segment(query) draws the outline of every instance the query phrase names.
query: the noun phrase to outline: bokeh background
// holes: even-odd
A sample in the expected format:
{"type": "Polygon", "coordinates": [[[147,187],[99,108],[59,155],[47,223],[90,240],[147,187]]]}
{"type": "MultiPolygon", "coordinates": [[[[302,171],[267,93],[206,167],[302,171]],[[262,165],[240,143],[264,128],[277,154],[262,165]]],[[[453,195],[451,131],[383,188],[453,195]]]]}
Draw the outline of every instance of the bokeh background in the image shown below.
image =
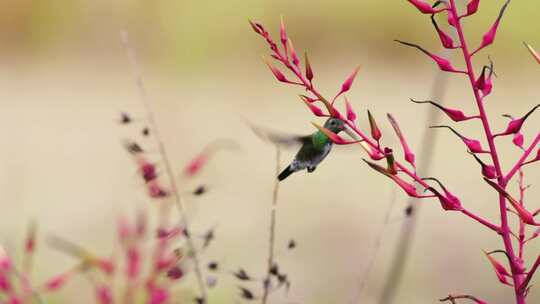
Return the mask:
{"type": "MultiPolygon", "coordinates": [[[[390,111],[399,119],[412,147],[419,151],[428,107],[409,103],[408,98],[429,98],[436,73],[433,63],[417,52],[392,42],[397,38],[418,43],[434,51],[439,46],[429,18],[420,14],[405,1],[349,0],[323,1],[254,0],[250,1],[161,1],[1,0],[0,5],[0,139],[0,240],[6,248],[18,248],[29,220],[38,220],[41,241],[50,235],[59,235],[106,254],[113,246],[116,217],[144,206],[153,211],[135,174],[133,163],[120,145],[127,131],[116,123],[119,111],[128,111],[139,117],[144,116],[128,60],[119,38],[119,30],[127,30],[138,56],[149,96],[174,165],[178,170],[207,143],[222,137],[238,141],[241,151],[218,153],[199,180],[191,182],[185,189],[203,182],[210,190],[207,195],[187,202],[194,230],[216,226],[217,240],[205,258],[218,259],[231,268],[242,266],[256,274],[265,271],[269,217],[274,171],[274,148],[258,139],[243,122],[243,118],[266,127],[298,134],[312,132],[310,122],[315,120],[296,97],[300,90],[277,83],[260,58],[268,52],[262,40],[251,31],[247,18],[258,20],[276,35],[281,14],[298,51],[308,50],[316,76],[316,83],[324,94],[332,95],[356,64],[363,67],[348,97],[360,115],[360,126],[367,128],[365,110],[370,108],[383,126],[386,144],[397,143],[383,116],[390,111]]],[[[281,185],[278,213],[278,248],[283,248],[291,237],[300,245],[296,251],[279,253],[278,260],[289,273],[293,284],[287,300],[281,294],[273,296],[273,303],[349,303],[356,293],[392,195],[392,184],[363,165],[361,149],[338,147],[313,174],[296,174],[281,185]]],[[[450,292],[474,294],[496,303],[508,303],[512,297],[511,289],[501,287],[480,249],[500,249],[499,238],[459,214],[444,213],[435,201],[424,201],[410,260],[398,295],[399,303],[433,303],[450,292]]],[[[487,63],[487,54],[495,61],[497,75],[494,92],[486,102],[494,127],[503,128],[507,120],[499,114],[522,114],[538,102],[540,71],[521,43],[525,40],[540,49],[538,4],[534,1],[513,1],[502,23],[495,45],[477,56],[477,66],[487,63]]],[[[440,131],[429,175],[437,175],[461,195],[464,205],[495,220],[498,210],[494,192],[482,182],[477,165],[457,139],[448,132],[440,131]]],[[[402,222],[406,197],[399,191],[372,273],[363,292],[361,303],[377,303],[402,222]]],[[[75,261],[51,249],[43,241],[37,256],[37,281],[72,265],[75,261]]],[[[468,35],[474,44],[495,18],[504,1],[482,1],[480,14],[464,21],[468,35]]],[[[471,112],[475,110],[467,82],[459,76],[450,76],[444,101],[471,112]]],[[[58,303],[93,303],[92,292],[82,279],[76,279],[60,294],[50,298],[58,303]]],[[[238,296],[236,282],[224,275],[210,297],[214,303],[233,303],[238,296]]],[[[506,139],[499,139],[505,169],[520,153],[506,139]]],[[[531,116],[524,131],[530,138],[540,127],[538,116],[531,116]]],[[[480,136],[478,123],[471,122],[458,126],[466,135],[480,136]]],[[[540,177],[539,170],[533,166],[526,169],[528,183],[535,183],[540,177]]],[[[535,184],[528,192],[529,204],[538,204],[539,191],[535,184]]],[[[526,254],[529,262],[537,256],[540,247],[534,243],[526,254]]],[[[533,286],[529,303],[540,302],[540,293],[533,286]]],[[[284,151],[284,161],[291,159],[295,151],[284,151]]],[[[181,288],[190,289],[192,278],[187,278],[181,288]]]]}

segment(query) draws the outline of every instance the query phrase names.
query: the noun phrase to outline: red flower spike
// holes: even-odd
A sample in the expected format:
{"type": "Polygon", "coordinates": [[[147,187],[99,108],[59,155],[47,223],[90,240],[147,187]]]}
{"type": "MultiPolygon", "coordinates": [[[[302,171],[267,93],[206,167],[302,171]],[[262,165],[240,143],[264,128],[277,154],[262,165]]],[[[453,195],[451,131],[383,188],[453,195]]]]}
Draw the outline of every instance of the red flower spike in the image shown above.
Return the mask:
{"type": "Polygon", "coordinates": [[[304,102],[306,105],[315,116],[320,117],[327,117],[328,115],[323,112],[322,109],[315,105],[304,100],[304,102]]]}
{"type": "Polygon", "coordinates": [[[427,189],[436,195],[440,202],[443,209],[447,211],[459,211],[463,210],[460,199],[448,190],[438,179],[434,178],[425,178],[422,180],[432,180],[436,182],[440,186],[444,193],[444,195],[439,192],[435,189],[431,187],[427,189]]]}
{"type": "Polygon", "coordinates": [[[377,141],[379,141],[382,136],[382,133],[379,128],[374,118],[370,112],[369,109],[367,112],[370,125],[371,133],[372,138],[376,140],[377,141]]]}
{"type": "Polygon", "coordinates": [[[512,119],[507,126],[506,130],[504,132],[500,133],[494,135],[494,137],[507,135],[514,134],[518,133],[521,129],[526,120],[534,111],[540,107],[540,103],[534,107],[522,117],[517,119],[512,119]]]}
{"type": "Polygon", "coordinates": [[[518,215],[525,224],[536,226],[540,226],[540,223],[536,222],[532,213],[527,210],[515,199],[498,184],[491,181],[486,178],[484,178],[485,181],[507,199],[516,211],[518,215]]]}
{"type": "Polygon", "coordinates": [[[492,179],[493,179],[497,178],[497,174],[496,171],[495,166],[491,165],[486,165],[476,154],[469,152],[481,166],[482,174],[485,178],[492,179]]]}
{"type": "Polygon", "coordinates": [[[311,83],[314,76],[312,68],[309,61],[307,53],[305,53],[305,73],[306,77],[309,81],[311,83]]]}
{"type": "Polygon", "coordinates": [[[421,13],[426,14],[434,14],[440,12],[440,10],[437,10],[431,6],[431,5],[424,1],[420,0],[406,0],[418,9],[421,13]]]}
{"type": "Polygon", "coordinates": [[[437,64],[442,71],[458,73],[465,73],[464,71],[460,71],[455,69],[452,65],[450,61],[440,56],[434,54],[426,50],[418,45],[406,42],[399,40],[394,40],[397,42],[404,45],[415,48],[419,50],[428,56],[437,63],[437,64]]]}
{"type": "Polygon", "coordinates": [[[506,285],[512,286],[511,285],[506,277],[510,275],[503,265],[501,264],[493,257],[487,252],[484,249],[483,251],[490,262],[500,282],[506,285]]]}
{"type": "Polygon", "coordinates": [[[445,48],[449,49],[453,49],[457,48],[454,43],[452,37],[440,29],[435,19],[434,15],[431,16],[432,23],[434,26],[438,34],[441,41],[441,43],[445,48]]]}
{"type": "Polygon", "coordinates": [[[496,20],[489,30],[485,33],[482,39],[482,41],[480,45],[477,50],[476,50],[471,54],[473,55],[479,51],[487,46],[491,45],[494,42],[498,27],[506,9],[510,2],[510,0],[507,0],[501,9],[499,14],[496,20]]]}
{"type": "Polygon", "coordinates": [[[349,91],[359,70],[360,70],[360,66],[359,66],[354,69],[354,70],[344,82],[341,87],[341,89],[337,95],[333,98],[333,101],[335,101],[339,96],[348,91],[349,91]]]}
{"type": "Polygon", "coordinates": [[[362,140],[352,141],[348,141],[343,138],[335,133],[326,128],[315,123],[312,123],[316,128],[327,136],[334,144],[341,145],[347,145],[362,142],[362,140]]]}
{"type": "Polygon", "coordinates": [[[390,122],[395,131],[395,132],[399,139],[402,147],[403,148],[404,156],[405,160],[409,163],[414,167],[415,167],[415,155],[411,150],[399,126],[399,125],[395,119],[391,114],[387,114],[388,119],[390,122]]]}
{"type": "Polygon", "coordinates": [[[480,0],[471,0],[467,5],[467,11],[465,16],[469,16],[474,14],[478,11],[480,0]]]}
{"type": "Polygon", "coordinates": [[[522,133],[519,132],[515,134],[512,140],[513,144],[520,148],[523,149],[524,139],[524,137],[522,133]]]}
{"type": "Polygon", "coordinates": [[[300,68],[300,61],[293,44],[291,39],[288,40],[288,45],[291,57],[293,64],[299,68],[300,68]]]}
{"type": "Polygon", "coordinates": [[[444,112],[449,118],[456,122],[466,121],[471,119],[478,118],[478,116],[466,116],[461,110],[449,108],[443,106],[437,103],[430,100],[421,101],[412,99],[409,100],[415,103],[422,104],[428,103],[438,108],[444,112]]]}
{"type": "Polygon", "coordinates": [[[530,45],[525,42],[524,43],[525,47],[528,49],[531,54],[540,65],[540,54],[537,53],[530,45]]]}
{"type": "Polygon", "coordinates": [[[113,302],[113,295],[111,290],[108,286],[104,285],[102,285],[97,287],[96,291],[96,295],[99,304],[112,304],[113,302]]]}
{"type": "Polygon", "coordinates": [[[479,141],[475,139],[470,139],[466,137],[465,137],[452,128],[452,127],[444,125],[440,125],[442,126],[432,126],[429,128],[447,128],[450,130],[462,140],[469,150],[473,153],[488,153],[488,151],[484,150],[481,145],[480,141],[479,141]]]}
{"type": "Polygon", "coordinates": [[[348,120],[354,123],[355,119],[356,121],[357,116],[348,99],[345,97],[346,112],[347,120],[348,120]]]}
{"type": "Polygon", "coordinates": [[[394,181],[400,188],[404,190],[407,194],[408,195],[412,197],[420,198],[433,197],[431,196],[422,196],[417,193],[415,186],[405,181],[396,175],[391,174],[384,168],[374,163],[368,161],[364,159],[364,163],[365,161],[371,168],[380,173],[388,177],[394,181]]]}

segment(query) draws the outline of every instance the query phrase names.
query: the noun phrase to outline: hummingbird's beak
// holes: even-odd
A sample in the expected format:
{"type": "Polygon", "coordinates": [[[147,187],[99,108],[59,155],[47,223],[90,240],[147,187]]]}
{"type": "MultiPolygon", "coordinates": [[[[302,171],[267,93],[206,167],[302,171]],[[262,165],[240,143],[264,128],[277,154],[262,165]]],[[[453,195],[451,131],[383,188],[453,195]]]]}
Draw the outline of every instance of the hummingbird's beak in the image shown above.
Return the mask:
{"type": "Polygon", "coordinates": [[[349,127],[345,125],[344,128],[344,132],[354,140],[358,140],[357,136],[356,135],[349,127]]]}

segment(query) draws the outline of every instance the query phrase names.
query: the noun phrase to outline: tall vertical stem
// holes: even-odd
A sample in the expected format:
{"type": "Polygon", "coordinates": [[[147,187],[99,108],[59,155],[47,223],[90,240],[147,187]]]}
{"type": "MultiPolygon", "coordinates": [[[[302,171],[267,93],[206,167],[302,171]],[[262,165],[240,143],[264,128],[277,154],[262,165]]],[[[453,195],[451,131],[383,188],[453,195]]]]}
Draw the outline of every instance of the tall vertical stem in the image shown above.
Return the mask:
{"type": "MultiPolygon", "coordinates": [[[[460,42],[463,55],[467,68],[467,72],[471,86],[479,112],[487,142],[489,147],[489,151],[498,176],[497,182],[503,189],[506,188],[507,182],[504,177],[502,170],[493,135],[483,103],[483,98],[475,85],[476,79],[472,62],[472,57],[467,44],[459,16],[456,7],[455,0],[450,0],[450,9],[449,13],[453,15],[454,20],[456,20],[455,25],[460,42]]],[[[508,223],[507,206],[505,196],[499,193],[499,201],[501,225],[501,235],[505,249],[510,259],[510,263],[515,292],[516,304],[526,304],[526,299],[524,294],[520,289],[523,278],[520,270],[522,267],[520,260],[515,254],[511,239],[511,232],[508,223]]]]}

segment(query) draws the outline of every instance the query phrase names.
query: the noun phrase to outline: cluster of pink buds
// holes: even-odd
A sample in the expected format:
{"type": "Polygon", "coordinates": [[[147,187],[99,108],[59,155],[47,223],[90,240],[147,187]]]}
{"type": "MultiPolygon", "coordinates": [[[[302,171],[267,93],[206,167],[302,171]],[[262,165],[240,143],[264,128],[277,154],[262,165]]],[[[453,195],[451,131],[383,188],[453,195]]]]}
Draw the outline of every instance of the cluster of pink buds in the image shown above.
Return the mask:
{"type": "MultiPolygon", "coordinates": [[[[423,178],[417,174],[415,154],[411,149],[401,128],[393,115],[388,113],[387,117],[399,140],[404,161],[397,160],[393,149],[382,144],[383,136],[372,113],[368,111],[367,124],[370,130],[366,132],[358,128],[357,116],[352,106],[343,94],[350,90],[359,68],[346,79],[341,88],[331,101],[323,97],[313,84],[314,74],[312,67],[306,55],[302,66],[292,42],[288,37],[282,21],[280,31],[280,43],[276,43],[266,29],[259,23],[250,21],[252,27],[256,33],[263,37],[270,48],[272,58],[290,72],[291,77],[268,61],[267,65],[278,81],[288,84],[301,86],[309,94],[299,96],[316,117],[335,117],[343,120],[358,138],[348,140],[316,124],[314,125],[336,144],[360,144],[371,160],[364,160],[370,167],[390,179],[409,196],[422,199],[437,198],[444,210],[460,212],[500,235],[505,249],[486,254],[500,282],[513,287],[517,304],[524,304],[529,290],[529,283],[540,263],[540,256],[528,271],[523,256],[525,244],[540,235],[540,230],[536,230],[531,236],[526,237],[526,227],[540,225],[540,221],[535,218],[540,211],[531,211],[525,206],[524,197],[526,188],[523,184],[523,170],[525,166],[540,160],[540,132],[525,146],[526,140],[522,132],[525,123],[540,106],[536,105],[522,116],[502,115],[510,120],[504,129],[497,132],[492,129],[485,109],[485,99],[493,93],[493,76],[496,76],[492,59],[488,58],[489,64],[483,66],[477,76],[472,58],[494,42],[505,12],[509,6],[510,0],[503,4],[498,15],[483,36],[479,45],[473,49],[469,48],[462,24],[463,19],[475,15],[480,8],[480,0],[469,0],[464,10],[457,7],[455,0],[435,1],[407,0],[421,12],[428,15],[443,48],[460,51],[466,64],[463,68],[457,67],[452,61],[413,43],[397,40],[400,44],[417,49],[435,62],[441,71],[466,77],[470,83],[477,111],[473,114],[466,114],[459,108],[444,106],[435,101],[428,100],[422,101],[411,99],[413,103],[434,105],[455,123],[480,123],[485,139],[478,139],[463,135],[454,126],[444,125],[431,127],[448,129],[460,139],[465,149],[479,165],[482,179],[495,190],[499,197],[501,223],[497,224],[467,209],[456,194],[436,178],[423,178]],[[511,137],[511,142],[522,151],[520,156],[506,172],[502,170],[500,155],[497,150],[496,138],[511,137]],[[507,185],[519,172],[520,196],[516,199],[506,189],[507,185]],[[520,223],[519,232],[510,229],[508,216],[515,213],[520,223]],[[343,95],[346,114],[342,115],[335,105],[336,100],[343,95]],[[504,252],[509,268],[492,256],[496,252],[504,252]],[[449,31],[444,30],[437,21],[443,14],[449,31]],[[325,106],[325,111],[316,104],[325,106]],[[385,164],[376,163],[385,159],[385,164]],[[427,182],[436,182],[432,186],[427,182]]],[[[488,303],[475,297],[468,296],[450,296],[442,301],[454,302],[464,298],[480,304],[488,303]]],[[[529,44],[524,44],[539,64],[540,56],[529,44]]]]}
{"type": "Polygon", "coordinates": [[[34,267],[34,258],[37,248],[37,231],[35,223],[30,224],[23,248],[23,256],[21,265],[16,265],[12,259],[6,252],[2,246],[0,246],[0,303],[11,304],[26,304],[35,303],[42,300],[42,295],[55,292],[61,289],[69,280],[76,273],[81,270],[80,266],[71,269],[53,276],[40,285],[33,285],[32,280],[32,271],[34,267]]]}

